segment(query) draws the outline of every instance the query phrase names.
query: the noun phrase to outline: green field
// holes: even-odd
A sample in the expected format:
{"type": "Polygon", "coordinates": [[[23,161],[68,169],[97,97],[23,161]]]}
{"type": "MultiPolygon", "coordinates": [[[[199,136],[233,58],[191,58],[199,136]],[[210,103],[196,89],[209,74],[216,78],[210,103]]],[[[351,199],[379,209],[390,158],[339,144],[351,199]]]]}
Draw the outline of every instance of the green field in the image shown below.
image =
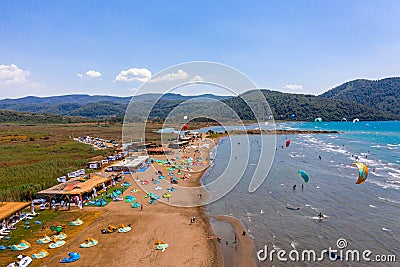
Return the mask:
{"type": "Polygon", "coordinates": [[[92,124],[65,125],[47,124],[42,125],[27,126],[11,125],[0,125],[0,201],[17,201],[28,200],[35,197],[37,192],[57,184],[56,178],[65,175],[69,172],[85,167],[88,161],[108,155],[114,152],[110,150],[93,150],[91,146],[74,141],[71,137],[90,135],[108,139],[120,139],[121,131],[121,125],[112,125],[112,126],[92,124]]]}

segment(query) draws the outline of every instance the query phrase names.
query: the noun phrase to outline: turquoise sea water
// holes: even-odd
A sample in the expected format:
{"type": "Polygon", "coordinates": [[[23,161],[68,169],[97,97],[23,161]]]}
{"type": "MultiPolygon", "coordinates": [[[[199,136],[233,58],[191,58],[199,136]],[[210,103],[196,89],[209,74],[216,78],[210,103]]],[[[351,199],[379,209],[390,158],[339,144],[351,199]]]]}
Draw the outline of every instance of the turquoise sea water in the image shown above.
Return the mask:
{"type": "MultiPolygon", "coordinates": [[[[320,251],[329,247],[336,248],[336,241],[340,238],[345,239],[348,245],[345,249],[371,250],[373,254],[396,255],[399,262],[400,255],[400,122],[332,122],[322,123],[290,122],[277,124],[276,129],[307,129],[338,130],[341,134],[321,134],[283,135],[277,136],[277,149],[272,167],[261,187],[253,193],[248,193],[248,185],[261,153],[259,144],[261,136],[248,136],[251,152],[246,171],[238,184],[225,197],[207,206],[209,214],[222,214],[235,216],[242,221],[254,240],[256,251],[267,245],[269,249],[299,250],[310,249],[320,251]],[[355,161],[365,162],[370,171],[367,181],[361,185],[356,185],[357,171],[351,164],[355,161]],[[310,176],[310,182],[301,189],[302,180],[296,173],[298,169],[306,170],[310,176]],[[325,215],[325,219],[321,221],[316,217],[320,211],[325,215]],[[288,210],[287,205],[299,207],[299,210],[288,210]],[[286,139],[291,139],[290,147],[285,147],[286,139]],[[294,184],[298,185],[295,191],[291,188],[294,184]]],[[[222,140],[216,150],[214,164],[202,179],[205,184],[215,179],[223,172],[229,172],[226,162],[232,158],[231,147],[240,144],[246,136],[234,136],[222,140]]],[[[288,262],[293,266],[377,266],[377,263],[333,261],[327,260],[321,262],[288,262]]],[[[272,266],[269,260],[258,263],[262,266],[272,266]]],[[[275,267],[288,264],[277,261],[273,261],[275,267]]],[[[385,263],[380,266],[396,266],[396,264],[385,263]]],[[[231,176],[238,175],[232,171],[231,176]]]]}

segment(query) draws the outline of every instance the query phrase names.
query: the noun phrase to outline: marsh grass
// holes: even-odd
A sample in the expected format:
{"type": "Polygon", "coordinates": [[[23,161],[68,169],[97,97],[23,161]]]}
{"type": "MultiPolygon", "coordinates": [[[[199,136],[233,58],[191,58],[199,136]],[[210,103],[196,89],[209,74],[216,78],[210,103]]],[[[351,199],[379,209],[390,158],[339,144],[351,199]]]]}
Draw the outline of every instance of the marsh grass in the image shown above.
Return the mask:
{"type": "Polygon", "coordinates": [[[29,200],[36,197],[36,193],[39,191],[57,184],[56,178],[65,175],[69,172],[77,170],[85,167],[88,161],[100,156],[111,155],[115,151],[107,150],[94,150],[91,146],[74,141],[71,137],[90,135],[108,139],[115,139],[120,140],[121,132],[121,125],[115,125],[109,126],[93,124],[76,124],[68,125],[47,124],[43,125],[28,126],[8,125],[0,125],[0,201],[18,201],[29,200]]]}

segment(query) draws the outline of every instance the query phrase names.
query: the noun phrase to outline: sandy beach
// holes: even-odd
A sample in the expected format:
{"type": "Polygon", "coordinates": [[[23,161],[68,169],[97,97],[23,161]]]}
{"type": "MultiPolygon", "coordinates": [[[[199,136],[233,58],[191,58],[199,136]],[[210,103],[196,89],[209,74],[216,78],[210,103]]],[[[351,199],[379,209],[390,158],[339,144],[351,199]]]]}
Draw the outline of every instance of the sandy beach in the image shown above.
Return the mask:
{"type": "MultiPolygon", "coordinates": [[[[133,183],[132,187],[125,191],[123,195],[133,195],[143,206],[143,211],[139,208],[132,208],[130,204],[123,201],[119,202],[113,202],[101,209],[105,212],[92,223],[84,228],[80,234],[71,240],[67,240],[67,244],[61,248],[46,261],[42,266],[56,266],[61,265],[58,261],[72,251],[80,253],[82,258],[78,261],[69,265],[74,266],[84,266],[107,265],[128,266],[133,264],[137,266],[223,266],[223,258],[220,246],[225,240],[218,242],[210,224],[210,218],[206,215],[204,206],[192,207],[178,207],[157,201],[154,205],[148,203],[143,191],[131,193],[132,188],[139,188],[139,181],[150,181],[156,176],[154,171],[165,170],[164,167],[153,164],[147,171],[140,173],[126,174],[124,181],[133,183]],[[132,230],[127,233],[121,233],[101,234],[101,229],[105,228],[110,225],[131,224],[132,230]],[[95,247],[83,249],[78,246],[88,237],[97,239],[100,243],[95,247]],[[170,245],[164,252],[156,249],[155,240],[158,240],[170,245]],[[190,222],[192,217],[195,217],[195,223],[190,222]]],[[[235,266],[254,266],[253,249],[252,242],[248,235],[244,236],[240,234],[237,243],[235,258],[235,266]]],[[[196,166],[190,172],[186,171],[182,173],[190,173],[190,178],[184,181],[179,180],[179,186],[191,187],[200,186],[200,180],[208,166],[196,166]]],[[[237,233],[245,231],[241,223],[233,218],[222,216],[214,218],[230,223],[237,233]]],[[[184,153],[188,157],[195,157],[194,148],[187,148],[184,153]]],[[[164,189],[172,186],[166,179],[157,185],[164,189]]],[[[207,158],[212,147],[211,145],[201,156],[207,158]]],[[[189,197],[191,196],[180,195],[178,185],[173,185],[178,188],[176,198],[189,197]]],[[[156,159],[165,159],[165,155],[152,157],[156,159]]],[[[198,201],[198,195],[192,196],[194,202],[198,201]]],[[[150,182],[146,191],[155,186],[150,182]]],[[[175,197],[175,193],[171,200],[159,199],[163,201],[172,201],[175,197]]],[[[201,198],[207,199],[206,193],[201,198]]]]}

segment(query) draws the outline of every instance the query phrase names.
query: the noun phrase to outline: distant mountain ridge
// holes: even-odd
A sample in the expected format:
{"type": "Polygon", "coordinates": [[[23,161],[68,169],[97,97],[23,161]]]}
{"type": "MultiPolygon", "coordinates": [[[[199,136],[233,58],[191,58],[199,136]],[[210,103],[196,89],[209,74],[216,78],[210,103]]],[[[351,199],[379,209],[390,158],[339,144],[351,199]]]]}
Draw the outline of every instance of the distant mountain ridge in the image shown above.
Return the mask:
{"type": "MultiPolygon", "coordinates": [[[[344,83],[318,96],[312,95],[283,93],[271,90],[262,90],[264,96],[270,105],[275,119],[289,119],[293,113],[298,120],[312,120],[316,117],[321,117],[325,120],[340,120],[344,117],[350,119],[358,117],[362,120],[400,120],[400,78],[396,77],[373,81],[360,79],[344,83]]],[[[65,116],[78,116],[91,118],[106,117],[123,117],[132,97],[123,97],[80,94],[76,95],[70,95],[46,97],[36,97],[30,96],[17,99],[6,99],[0,100],[0,109],[24,112],[55,114],[65,116]]],[[[201,103],[206,97],[222,101],[236,111],[242,119],[253,119],[251,112],[239,97],[219,96],[208,94],[193,96],[185,96],[178,94],[167,94],[163,95],[154,93],[134,96],[137,113],[129,115],[139,118],[144,116],[146,110],[158,99],[150,114],[150,119],[164,119],[168,113],[184,101],[198,99],[195,106],[197,110],[203,107],[201,103]]],[[[218,113],[216,109],[209,105],[203,105],[206,109],[208,106],[211,112],[218,113]]],[[[252,91],[241,94],[251,98],[252,91]]],[[[185,111],[187,116],[191,111],[185,111]]],[[[197,111],[193,108],[192,113],[197,111]]]]}
{"type": "Polygon", "coordinates": [[[93,96],[85,94],[74,94],[72,95],[53,96],[47,97],[43,97],[29,96],[21,98],[13,99],[8,99],[10,98],[0,100],[0,105],[8,105],[19,104],[23,105],[42,104],[46,103],[47,104],[64,104],[69,103],[67,104],[76,103],[81,104],[85,103],[106,102],[129,103],[131,97],[102,96],[104,95],[93,95],[93,96]]]}
{"type": "MultiPolygon", "coordinates": [[[[100,95],[74,94],[69,95],[53,96],[45,97],[29,96],[20,98],[12,99],[8,98],[0,100],[0,105],[25,104],[37,104],[50,103],[54,104],[77,103],[81,104],[86,103],[104,102],[129,103],[132,97],[124,97],[100,95]]],[[[178,94],[169,93],[165,94],[150,93],[134,96],[135,100],[151,100],[159,98],[166,100],[185,100],[203,97],[206,98],[210,98],[219,100],[231,97],[229,96],[221,96],[210,94],[206,94],[191,96],[185,96],[178,94]]]]}
{"type": "MultiPolygon", "coordinates": [[[[93,118],[100,117],[116,116],[119,117],[123,116],[128,105],[132,98],[130,97],[123,97],[96,95],[77,94],[75,95],[54,96],[46,97],[39,97],[31,96],[14,99],[6,99],[0,100],[0,109],[7,110],[11,110],[23,112],[54,114],[65,116],[80,116],[93,118]]],[[[185,101],[190,99],[205,98],[210,98],[220,100],[228,98],[230,96],[218,96],[210,94],[206,94],[194,96],[185,96],[178,94],[173,94],[169,93],[164,95],[160,94],[145,94],[134,96],[136,102],[141,103],[144,109],[149,107],[144,103],[154,101],[158,99],[162,102],[169,101],[185,101]]]]}

